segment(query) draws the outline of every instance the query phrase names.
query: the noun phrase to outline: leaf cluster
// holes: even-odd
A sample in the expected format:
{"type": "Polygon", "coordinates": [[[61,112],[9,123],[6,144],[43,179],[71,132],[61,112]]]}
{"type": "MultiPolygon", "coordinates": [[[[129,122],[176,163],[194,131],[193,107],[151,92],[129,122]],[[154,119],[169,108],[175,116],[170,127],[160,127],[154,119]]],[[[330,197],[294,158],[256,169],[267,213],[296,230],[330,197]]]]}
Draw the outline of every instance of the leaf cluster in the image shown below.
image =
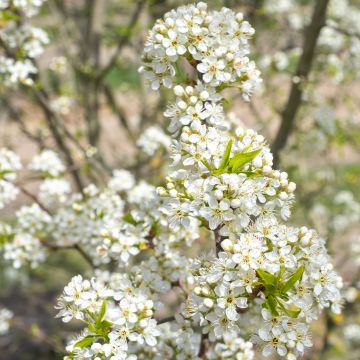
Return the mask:
{"type": "Polygon", "coordinates": [[[263,286],[265,290],[263,291],[266,299],[263,306],[267,308],[273,316],[279,316],[279,312],[284,312],[288,316],[293,318],[297,318],[301,310],[294,306],[290,309],[287,307],[286,303],[289,299],[288,292],[294,288],[296,283],[301,280],[304,270],[304,265],[300,265],[297,269],[291,276],[286,279],[283,279],[283,275],[286,269],[282,266],[279,271],[278,275],[271,274],[270,272],[260,269],[257,270],[257,274],[259,278],[259,285],[263,286]]]}

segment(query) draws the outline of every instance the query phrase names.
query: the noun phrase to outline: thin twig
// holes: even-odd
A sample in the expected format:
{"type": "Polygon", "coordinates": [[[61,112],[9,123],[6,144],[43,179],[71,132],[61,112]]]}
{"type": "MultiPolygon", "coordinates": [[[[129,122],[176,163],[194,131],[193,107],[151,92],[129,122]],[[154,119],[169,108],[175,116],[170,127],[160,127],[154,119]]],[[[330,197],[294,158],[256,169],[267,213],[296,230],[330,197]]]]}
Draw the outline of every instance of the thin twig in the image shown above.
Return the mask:
{"type": "Polygon", "coordinates": [[[325,24],[327,8],[330,0],[317,0],[314,9],[310,25],[308,27],[305,32],[302,52],[294,78],[297,81],[293,81],[288,99],[282,115],[281,123],[272,146],[272,150],[274,158],[274,167],[278,165],[280,151],[284,148],[294,128],[296,115],[302,103],[303,87],[307,80],[315,57],[315,52],[316,46],[321,30],[325,24]]]}
{"type": "MultiPolygon", "coordinates": [[[[15,186],[26,196],[32,200],[44,211],[50,215],[52,215],[49,209],[39,200],[37,196],[29,191],[24,187],[18,183],[16,183],[15,186]]],[[[2,179],[5,181],[11,183],[11,182],[5,179],[2,179]]]]}
{"type": "Polygon", "coordinates": [[[201,342],[199,352],[199,358],[203,360],[206,360],[206,354],[209,347],[209,343],[208,334],[202,334],[201,338],[201,342]]]}
{"type": "Polygon", "coordinates": [[[166,317],[159,320],[157,322],[158,325],[163,324],[169,322],[175,321],[175,316],[168,316],[170,317],[166,317]]]}
{"type": "Polygon", "coordinates": [[[136,25],[141,12],[147,0],[138,0],[136,4],[135,9],[128,24],[126,28],[125,33],[119,40],[116,48],[114,53],[111,57],[109,61],[98,74],[97,79],[98,82],[101,82],[106,76],[116,63],[118,57],[123,47],[127,44],[132,33],[136,25]]]}
{"type": "Polygon", "coordinates": [[[67,250],[76,250],[84,259],[93,269],[96,269],[97,267],[93,262],[91,258],[78,244],[70,245],[62,245],[52,244],[48,242],[43,240],[42,245],[52,251],[67,250]]]}
{"type": "Polygon", "coordinates": [[[340,33],[349,37],[355,37],[359,39],[360,39],[360,33],[359,33],[349,30],[342,28],[332,23],[327,23],[326,26],[340,33]]]}

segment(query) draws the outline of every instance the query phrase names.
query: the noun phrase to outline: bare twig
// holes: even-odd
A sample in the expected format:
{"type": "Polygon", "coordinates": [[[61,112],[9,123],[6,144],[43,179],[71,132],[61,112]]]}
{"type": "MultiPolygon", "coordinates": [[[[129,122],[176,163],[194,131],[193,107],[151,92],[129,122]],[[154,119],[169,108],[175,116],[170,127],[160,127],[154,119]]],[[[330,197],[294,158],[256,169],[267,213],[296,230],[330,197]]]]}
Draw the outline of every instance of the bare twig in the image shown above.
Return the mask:
{"type": "Polygon", "coordinates": [[[360,39],[360,33],[352,31],[352,30],[345,29],[340,27],[333,23],[327,23],[326,26],[340,33],[349,37],[355,37],[359,39],[360,39]]]}
{"type": "Polygon", "coordinates": [[[118,118],[119,121],[122,126],[127,132],[130,138],[134,143],[136,140],[130,128],[124,112],[121,108],[117,105],[115,97],[110,87],[106,85],[104,85],[104,93],[110,107],[114,113],[118,118]]]}
{"type": "Polygon", "coordinates": [[[96,269],[97,267],[93,262],[91,258],[78,244],[70,245],[60,245],[52,244],[48,242],[43,240],[42,245],[52,251],[67,250],[76,250],[84,259],[93,269],[96,269]]]}
{"type": "Polygon", "coordinates": [[[37,90],[33,89],[33,93],[44,114],[49,128],[60,150],[64,155],[68,166],[74,169],[72,171],[73,178],[78,188],[81,192],[84,186],[84,185],[79,173],[75,167],[75,162],[71,154],[71,152],[59,130],[58,122],[54,113],[48,104],[48,97],[45,91],[41,90],[37,90]]]}
{"type": "MultiPolygon", "coordinates": [[[[41,209],[50,215],[52,215],[49,209],[39,200],[37,196],[29,191],[24,187],[21,185],[17,183],[14,185],[26,196],[32,200],[37,204],[38,204],[41,209]]],[[[7,181],[6,179],[5,181],[7,181]]]]}
{"type": "Polygon", "coordinates": [[[108,62],[99,73],[97,76],[97,82],[101,82],[106,76],[116,63],[118,57],[123,47],[127,44],[132,33],[134,29],[143,8],[147,0],[138,0],[136,4],[135,9],[127,26],[124,34],[119,40],[114,53],[110,58],[108,62]]]}
{"type": "Polygon", "coordinates": [[[209,347],[209,343],[208,334],[202,334],[200,347],[199,352],[199,358],[203,360],[206,360],[206,353],[209,347]]]}
{"type": "Polygon", "coordinates": [[[163,324],[169,322],[175,321],[175,316],[168,316],[170,317],[166,317],[158,320],[157,323],[158,325],[163,324]]]}
{"type": "Polygon", "coordinates": [[[314,9],[310,25],[307,28],[304,35],[303,49],[294,78],[300,81],[293,81],[288,99],[284,110],[282,114],[281,124],[272,146],[272,150],[274,157],[274,166],[277,166],[279,159],[279,153],[285,146],[294,127],[296,115],[301,105],[303,92],[303,85],[306,81],[310,72],[315,56],[315,50],[320,31],[325,24],[326,16],[326,11],[328,6],[329,0],[317,0],[314,9]]]}

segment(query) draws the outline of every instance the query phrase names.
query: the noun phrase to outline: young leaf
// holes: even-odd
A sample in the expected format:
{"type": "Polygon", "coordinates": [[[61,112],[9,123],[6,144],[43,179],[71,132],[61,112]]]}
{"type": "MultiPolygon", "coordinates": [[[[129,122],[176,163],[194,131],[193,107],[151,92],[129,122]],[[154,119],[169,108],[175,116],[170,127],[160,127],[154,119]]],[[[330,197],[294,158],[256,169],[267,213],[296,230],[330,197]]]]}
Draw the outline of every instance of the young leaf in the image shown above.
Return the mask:
{"type": "Polygon", "coordinates": [[[264,270],[260,269],[258,269],[257,272],[258,276],[262,279],[266,286],[267,285],[273,285],[273,287],[276,283],[277,278],[276,280],[276,276],[264,270]]]}
{"type": "Polygon", "coordinates": [[[281,281],[283,275],[285,271],[285,268],[282,264],[280,267],[280,270],[277,277],[278,281],[281,281]]]}
{"type": "Polygon", "coordinates": [[[229,164],[230,168],[232,172],[239,172],[243,167],[246,164],[253,160],[261,151],[261,149],[260,149],[245,153],[239,153],[235,155],[230,159],[229,164]]]}
{"type": "Polygon", "coordinates": [[[96,322],[98,324],[100,324],[103,319],[104,316],[106,311],[106,302],[105,299],[102,303],[102,304],[99,315],[96,322]]]}
{"type": "Polygon", "coordinates": [[[225,169],[228,164],[232,147],[232,140],[230,139],[228,143],[224,153],[223,156],[221,163],[218,170],[222,170],[225,169]]]}
{"type": "Polygon", "coordinates": [[[212,167],[211,166],[206,159],[202,159],[201,161],[206,168],[211,172],[212,171],[212,167]]]}
{"type": "Polygon", "coordinates": [[[284,311],[286,315],[293,318],[297,318],[299,314],[301,311],[301,309],[297,308],[293,310],[287,308],[279,301],[278,303],[283,311],[284,311]]]}
{"type": "Polygon", "coordinates": [[[266,304],[267,302],[267,306],[270,312],[273,316],[279,316],[279,314],[277,310],[276,311],[277,304],[276,300],[273,296],[269,296],[267,299],[266,304]]]}
{"type": "Polygon", "coordinates": [[[281,292],[285,293],[294,287],[295,283],[299,280],[300,280],[303,274],[304,270],[304,265],[301,265],[296,271],[286,282],[282,287],[281,290],[281,292]]]}
{"type": "Polygon", "coordinates": [[[77,342],[73,347],[84,348],[90,345],[94,342],[97,337],[97,336],[92,335],[88,335],[81,340],[77,342]]]}
{"type": "Polygon", "coordinates": [[[133,217],[131,214],[132,213],[128,213],[124,215],[122,219],[126,222],[131,224],[133,225],[137,225],[138,223],[133,217]]]}

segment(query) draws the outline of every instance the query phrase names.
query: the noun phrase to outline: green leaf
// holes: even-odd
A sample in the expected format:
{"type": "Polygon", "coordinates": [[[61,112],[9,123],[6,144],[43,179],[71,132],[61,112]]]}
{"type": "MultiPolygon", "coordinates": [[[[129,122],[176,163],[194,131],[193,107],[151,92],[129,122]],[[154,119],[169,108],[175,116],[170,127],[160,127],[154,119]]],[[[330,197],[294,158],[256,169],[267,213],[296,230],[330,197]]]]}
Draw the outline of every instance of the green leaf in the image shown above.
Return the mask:
{"type": "Polygon", "coordinates": [[[280,267],[280,270],[277,276],[278,281],[281,281],[281,279],[285,271],[285,268],[282,264],[280,267]]]}
{"type": "Polygon", "coordinates": [[[97,337],[98,336],[92,335],[88,335],[81,340],[77,342],[73,347],[84,348],[90,345],[94,342],[97,337]]]}
{"type": "Polygon", "coordinates": [[[221,163],[218,170],[222,170],[225,169],[228,164],[232,147],[232,140],[230,139],[228,143],[224,153],[223,156],[221,163]]]}
{"type": "Polygon", "coordinates": [[[89,323],[88,326],[89,331],[95,333],[97,332],[97,328],[96,327],[93,323],[89,323]]]}
{"type": "Polygon", "coordinates": [[[262,150],[263,149],[258,149],[253,151],[245,153],[239,153],[235,155],[230,159],[229,164],[230,168],[232,172],[239,172],[244,166],[245,165],[253,160],[262,150]]]}
{"type": "Polygon", "coordinates": [[[303,274],[305,267],[304,269],[304,265],[301,265],[296,271],[286,282],[282,287],[281,290],[281,292],[285,293],[294,287],[294,286],[298,280],[300,280],[303,274]]]}
{"type": "Polygon", "coordinates": [[[212,171],[212,167],[211,166],[207,161],[206,159],[202,159],[201,161],[204,165],[210,172],[212,171]]]}
{"type": "Polygon", "coordinates": [[[276,311],[277,306],[277,302],[275,298],[273,296],[269,296],[267,299],[266,303],[268,308],[270,312],[273,316],[279,316],[279,314],[277,310],[276,311]]]}
{"type": "Polygon", "coordinates": [[[104,316],[106,311],[106,302],[107,301],[103,300],[99,315],[96,322],[98,324],[100,324],[103,319],[104,316]]]}
{"type": "Polygon", "coordinates": [[[264,270],[260,269],[259,269],[256,271],[258,275],[265,284],[266,285],[270,285],[275,286],[277,279],[274,275],[264,270]]]}
{"type": "Polygon", "coordinates": [[[278,303],[283,311],[290,317],[295,318],[297,318],[299,314],[301,311],[300,307],[295,310],[291,310],[287,308],[280,302],[278,302],[278,303]]]}
{"type": "Polygon", "coordinates": [[[131,214],[132,213],[128,213],[124,215],[122,219],[126,222],[131,224],[133,225],[137,225],[138,223],[133,217],[131,214]]]}

